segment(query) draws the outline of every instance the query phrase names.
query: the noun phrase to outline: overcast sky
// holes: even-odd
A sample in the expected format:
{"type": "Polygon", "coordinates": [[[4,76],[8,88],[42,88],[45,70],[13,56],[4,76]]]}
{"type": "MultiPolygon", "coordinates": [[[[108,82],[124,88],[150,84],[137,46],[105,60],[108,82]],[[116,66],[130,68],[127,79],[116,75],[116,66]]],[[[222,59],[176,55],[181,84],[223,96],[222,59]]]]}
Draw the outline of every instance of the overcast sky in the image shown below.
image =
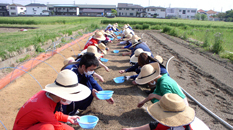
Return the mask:
{"type": "Polygon", "coordinates": [[[53,4],[74,4],[74,1],[75,1],[75,4],[97,4],[112,5],[116,5],[116,7],[118,3],[129,3],[141,5],[141,6],[146,7],[150,5],[151,6],[157,6],[166,7],[166,8],[170,6],[171,7],[190,8],[194,8],[206,10],[210,10],[211,9],[215,11],[224,12],[233,8],[233,0],[1,0],[0,3],[7,3],[12,4],[12,2],[19,4],[25,5],[36,2],[34,3],[48,4],[46,3],[53,4]]]}

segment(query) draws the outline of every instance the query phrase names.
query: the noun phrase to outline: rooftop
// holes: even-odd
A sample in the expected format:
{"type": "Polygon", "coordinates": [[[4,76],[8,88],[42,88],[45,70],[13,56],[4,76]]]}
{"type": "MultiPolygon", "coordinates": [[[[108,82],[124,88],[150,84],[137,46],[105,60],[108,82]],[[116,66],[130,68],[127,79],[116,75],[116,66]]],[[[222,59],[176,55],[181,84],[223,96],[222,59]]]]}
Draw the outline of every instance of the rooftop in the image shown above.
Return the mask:
{"type": "Polygon", "coordinates": [[[34,3],[32,3],[25,6],[36,6],[39,7],[37,6],[42,7],[48,7],[44,4],[34,3]]]}
{"type": "Polygon", "coordinates": [[[140,5],[136,5],[125,3],[118,3],[118,8],[144,8],[140,5]]]}

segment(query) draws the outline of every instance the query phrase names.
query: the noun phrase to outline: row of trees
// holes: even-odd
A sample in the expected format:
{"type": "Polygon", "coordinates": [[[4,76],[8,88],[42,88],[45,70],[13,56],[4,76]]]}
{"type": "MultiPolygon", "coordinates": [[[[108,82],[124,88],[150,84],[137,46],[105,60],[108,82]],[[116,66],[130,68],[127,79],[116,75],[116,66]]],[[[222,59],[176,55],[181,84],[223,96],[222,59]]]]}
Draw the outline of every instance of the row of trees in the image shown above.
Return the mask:
{"type": "MultiPolygon", "coordinates": [[[[225,12],[227,13],[219,13],[216,15],[212,15],[213,18],[219,18],[220,21],[233,22],[233,10],[232,9],[228,11],[225,12]]],[[[195,16],[196,19],[199,20],[204,20],[202,21],[207,20],[208,20],[207,17],[207,16],[208,15],[204,14],[197,13],[195,16]]]]}

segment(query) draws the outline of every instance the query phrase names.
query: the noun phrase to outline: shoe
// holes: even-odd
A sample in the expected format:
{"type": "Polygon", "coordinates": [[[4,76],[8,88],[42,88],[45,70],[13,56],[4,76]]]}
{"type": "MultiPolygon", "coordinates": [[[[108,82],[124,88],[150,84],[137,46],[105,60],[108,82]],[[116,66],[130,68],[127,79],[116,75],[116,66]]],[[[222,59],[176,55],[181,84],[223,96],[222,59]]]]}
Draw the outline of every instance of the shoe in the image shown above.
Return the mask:
{"type": "Polygon", "coordinates": [[[130,76],[124,76],[125,78],[125,80],[129,80],[130,78],[130,76]]]}

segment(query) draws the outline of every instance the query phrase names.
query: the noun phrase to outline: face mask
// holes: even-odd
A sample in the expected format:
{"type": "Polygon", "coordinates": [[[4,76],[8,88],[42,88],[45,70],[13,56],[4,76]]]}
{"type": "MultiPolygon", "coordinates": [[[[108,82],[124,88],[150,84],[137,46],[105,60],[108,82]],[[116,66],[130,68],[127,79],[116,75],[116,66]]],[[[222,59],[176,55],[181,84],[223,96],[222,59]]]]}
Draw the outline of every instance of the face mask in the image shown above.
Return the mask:
{"type": "Polygon", "coordinates": [[[59,102],[63,105],[68,105],[73,101],[66,100],[65,102],[62,100],[59,102]]]}
{"type": "Polygon", "coordinates": [[[86,72],[84,71],[85,76],[86,75],[92,75],[94,73],[94,69],[93,71],[88,71],[86,72]]]}

